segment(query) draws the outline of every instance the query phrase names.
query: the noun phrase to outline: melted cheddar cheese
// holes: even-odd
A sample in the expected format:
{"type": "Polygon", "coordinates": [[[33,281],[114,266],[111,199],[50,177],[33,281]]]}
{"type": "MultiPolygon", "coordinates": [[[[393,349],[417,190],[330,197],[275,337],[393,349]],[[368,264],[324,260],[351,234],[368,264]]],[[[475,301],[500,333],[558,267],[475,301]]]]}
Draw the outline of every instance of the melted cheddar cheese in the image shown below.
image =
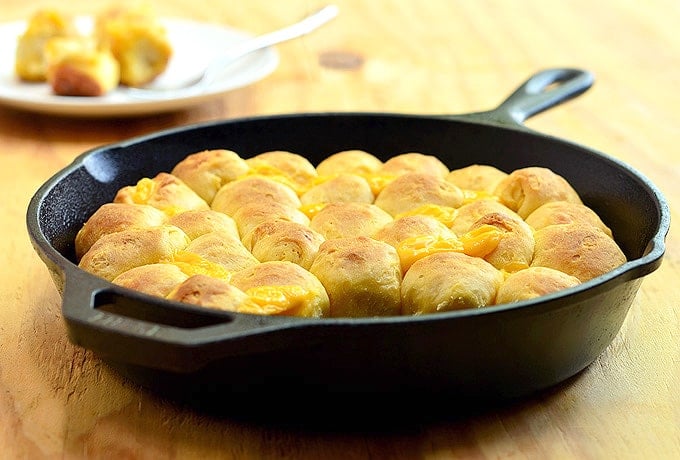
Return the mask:
{"type": "Polygon", "coordinates": [[[218,264],[208,260],[197,254],[189,251],[178,251],[169,262],[177,266],[184,273],[189,276],[201,274],[229,281],[231,278],[231,273],[222,266],[218,264]]]}

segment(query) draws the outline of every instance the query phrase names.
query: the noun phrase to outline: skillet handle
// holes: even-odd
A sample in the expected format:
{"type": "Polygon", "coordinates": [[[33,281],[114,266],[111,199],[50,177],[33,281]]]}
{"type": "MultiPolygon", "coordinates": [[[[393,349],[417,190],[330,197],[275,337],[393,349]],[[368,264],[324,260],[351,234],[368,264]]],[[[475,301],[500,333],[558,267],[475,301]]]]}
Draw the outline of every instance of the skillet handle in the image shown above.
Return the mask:
{"type": "Polygon", "coordinates": [[[590,72],[578,69],[561,68],[543,70],[532,76],[520,86],[495,109],[490,111],[477,113],[480,118],[488,119],[506,124],[522,125],[524,121],[535,115],[569,100],[583,93],[591,87],[594,81],[594,77],[590,72]]]}

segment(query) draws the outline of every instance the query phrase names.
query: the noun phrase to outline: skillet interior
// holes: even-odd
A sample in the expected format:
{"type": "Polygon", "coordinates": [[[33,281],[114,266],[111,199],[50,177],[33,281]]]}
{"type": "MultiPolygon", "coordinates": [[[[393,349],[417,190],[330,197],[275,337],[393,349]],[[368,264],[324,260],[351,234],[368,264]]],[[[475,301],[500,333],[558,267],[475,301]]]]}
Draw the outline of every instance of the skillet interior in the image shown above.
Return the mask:
{"type": "MultiPolygon", "coordinates": [[[[533,165],[548,167],[566,178],[610,227],[629,260],[638,260],[651,250],[656,254],[647,260],[623,268],[566,293],[508,307],[415,318],[296,321],[233,315],[221,319],[196,321],[189,330],[162,323],[155,325],[166,333],[140,338],[125,321],[108,331],[70,314],[68,303],[64,308],[71,341],[94,350],[115,368],[136,381],[184,399],[212,404],[242,390],[266,399],[274,385],[278,399],[283,388],[300,390],[305,394],[328,391],[415,394],[423,391],[481,399],[517,397],[554,385],[581,371],[603,351],[619,330],[643,277],[660,265],[666,216],[660,195],[646,179],[620,162],[591,150],[521,128],[479,123],[480,117],[429,117],[377,114],[307,114],[234,120],[181,128],[88,152],[37,193],[28,224],[36,249],[51,270],[58,286],[63,289],[66,278],[65,303],[75,291],[79,303],[98,296],[103,304],[119,303],[118,316],[138,309],[146,312],[145,320],[154,323],[161,301],[114,289],[77,269],[73,263],[73,240],[78,229],[99,206],[112,200],[118,188],[168,170],[188,154],[202,149],[223,148],[234,150],[245,158],[269,150],[287,150],[304,155],[315,164],[333,152],[360,148],[385,159],[400,153],[413,151],[436,155],[452,169],[475,163],[488,163],[506,171],[533,165]],[[245,324],[244,332],[220,337],[220,327],[245,324]]],[[[190,308],[174,308],[182,313],[178,323],[202,316],[190,308]]]]}

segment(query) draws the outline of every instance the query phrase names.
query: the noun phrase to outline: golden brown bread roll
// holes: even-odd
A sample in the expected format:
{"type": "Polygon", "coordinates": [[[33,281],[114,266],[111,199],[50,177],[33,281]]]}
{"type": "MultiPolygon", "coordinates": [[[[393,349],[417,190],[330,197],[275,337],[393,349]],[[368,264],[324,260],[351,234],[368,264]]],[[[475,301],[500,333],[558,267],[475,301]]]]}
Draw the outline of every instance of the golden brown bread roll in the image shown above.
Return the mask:
{"type": "Polygon", "coordinates": [[[458,208],[450,229],[459,236],[469,231],[472,225],[482,217],[487,214],[496,212],[505,214],[509,216],[521,219],[516,213],[506,206],[502,204],[493,198],[486,198],[475,200],[468,203],[464,204],[458,208]]]}
{"type": "Polygon", "coordinates": [[[366,203],[353,203],[335,202],[328,204],[312,217],[309,226],[314,230],[323,236],[326,240],[338,238],[343,238],[359,236],[370,236],[385,225],[393,220],[389,214],[380,208],[372,204],[366,203]]]}
{"type": "Polygon", "coordinates": [[[311,187],[304,193],[300,196],[300,200],[303,205],[310,205],[320,203],[343,202],[354,202],[373,203],[374,197],[371,187],[366,179],[356,174],[341,173],[311,187]]]}
{"type": "Polygon", "coordinates": [[[76,37],[78,34],[73,17],[53,9],[41,9],[32,14],[27,23],[26,28],[18,38],[15,56],[15,72],[20,79],[33,82],[43,82],[47,80],[48,65],[45,50],[46,42],[55,37],[76,37]]]}
{"type": "Polygon", "coordinates": [[[134,290],[159,297],[166,297],[176,286],[185,281],[189,277],[180,268],[175,265],[167,263],[154,263],[133,268],[122,273],[112,280],[112,283],[134,290]]]}
{"type": "Polygon", "coordinates": [[[208,204],[180,179],[173,175],[162,172],[151,178],[143,178],[134,185],[122,187],[117,193],[113,201],[117,203],[146,204],[154,207],[164,212],[170,216],[189,210],[196,210],[209,209],[208,204]]]}
{"type": "Polygon", "coordinates": [[[237,239],[240,238],[236,224],[232,217],[222,213],[209,209],[204,209],[200,210],[193,210],[185,211],[170,217],[168,223],[176,226],[182,229],[192,240],[202,235],[213,232],[220,232],[228,234],[237,239]]]}
{"type": "Polygon", "coordinates": [[[433,155],[429,155],[416,152],[411,152],[396,155],[385,161],[378,173],[387,174],[398,176],[409,173],[416,173],[432,175],[442,179],[449,173],[449,169],[443,162],[433,155]]]}
{"type": "MultiPolygon", "coordinates": [[[[197,274],[190,277],[180,284],[167,294],[167,299],[184,303],[226,311],[237,312],[244,311],[249,303],[248,296],[242,291],[225,280],[201,274],[197,274]]],[[[264,311],[260,312],[266,314],[270,312],[264,311]]]]}
{"type": "Polygon", "coordinates": [[[230,182],[219,189],[214,198],[211,205],[212,209],[226,214],[232,216],[241,207],[251,202],[262,203],[276,203],[295,208],[299,208],[301,204],[299,198],[293,189],[281,183],[266,177],[260,176],[249,176],[230,182]]]}
{"type": "Polygon", "coordinates": [[[458,187],[438,176],[421,173],[406,173],[397,178],[386,186],[376,198],[375,204],[393,216],[410,211],[424,205],[431,204],[457,208],[463,203],[463,192],[458,187]]]}
{"type": "Polygon", "coordinates": [[[493,194],[496,186],[501,180],[505,178],[508,174],[493,166],[482,164],[473,164],[466,167],[451,170],[445,179],[462,189],[477,191],[481,191],[493,194]]]}
{"type": "Polygon", "coordinates": [[[108,49],[99,47],[94,39],[90,37],[54,37],[47,41],[44,50],[47,65],[46,80],[56,95],[91,97],[101,96],[118,87],[120,76],[120,68],[116,59],[108,49]]]}
{"type": "Polygon", "coordinates": [[[508,303],[531,299],[559,291],[580,284],[580,280],[575,277],[551,268],[535,266],[510,274],[503,282],[500,286],[496,298],[496,304],[508,303]]]}
{"type": "Polygon", "coordinates": [[[527,167],[514,170],[498,183],[493,194],[499,197],[500,202],[519,214],[524,219],[532,212],[543,204],[554,201],[566,201],[581,203],[580,197],[566,179],[547,168],[541,167],[527,167]]]}
{"type": "Polygon", "coordinates": [[[264,222],[254,228],[243,240],[244,245],[260,262],[273,261],[287,261],[295,263],[306,269],[310,267],[318,252],[319,247],[324,240],[323,236],[307,226],[296,222],[284,221],[264,222]]]}
{"type": "Polygon", "coordinates": [[[187,235],[179,228],[169,225],[143,228],[132,228],[105,235],[99,238],[83,256],[79,263],[79,267],[106,280],[111,281],[122,273],[135,267],[172,260],[175,253],[186,248],[190,241],[187,235]]]}
{"type": "Polygon", "coordinates": [[[372,154],[362,150],[347,150],[334,153],[323,160],[315,167],[319,176],[331,176],[337,174],[347,173],[365,176],[375,173],[382,167],[383,162],[372,154]]]}
{"type": "Polygon", "coordinates": [[[609,227],[605,225],[598,215],[591,209],[584,204],[565,201],[556,201],[543,204],[526,217],[526,223],[536,230],[540,229],[549,225],[575,223],[587,225],[591,225],[601,230],[612,238],[612,233],[609,227]]]}
{"type": "Polygon", "coordinates": [[[251,202],[242,206],[233,213],[233,218],[236,223],[242,239],[250,233],[255,228],[264,222],[283,221],[295,222],[304,225],[309,225],[310,221],[306,215],[298,209],[294,207],[278,203],[251,202]]]}
{"type": "Polygon", "coordinates": [[[151,206],[123,203],[105,203],[92,214],[79,230],[75,238],[75,249],[77,261],[81,258],[99,238],[107,234],[113,233],[135,227],[142,228],[160,226],[166,221],[167,217],[164,213],[151,206]]]}
{"type": "Polygon", "coordinates": [[[182,180],[210,205],[216,193],[224,185],[237,179],[247,173],[249,168],[245,160],[233,151],[221,149],[213,149],[192,153],[175,165],[171,173],[182,180]]]}
{"type": "Polygon", "coordinates": [[[490,213],[483,216],[471,226],[471,231],[487,226],[493,226],[500,231],[498,240],[488,252],[485,250],[478,255],[498,269],[508,272],[514,272],[528,267],[532,262],[535,244],[532,228],[521,219],[502,213],[490,213]]]}
{"type": "Polygon", "coordinates": [[[399,218],[387,223],[374,234],[373,238],[387,243],[396,248],[399,243],[409,238],[427,235],[439,238],[455,238],[450,229],[434,217],[427,215],[413,215],[399,218]]]}
{"type": "Polygon", "coordinates": [[[395,249],[386,243],[366,237],[357,237],[328,240],[321,244],[318,255],[308,270],[319,279],[326,289],[330,300],[330,315],[334,317],[365,317],[399,315],[401,311],[400,291],[401,281],[401,273],[400,262],[395,249]]]}
{"type": "Polygon", "coordinates": [[[269,177],[289,185],[298,193],[307,189],[309,183],[317,176],[317,172],[314,166],[304,157],[295,153],[284,151],[268,151],[245,160],[250,168],[252,173],[269,177]]]}
{"type": "Polygon", "coordinates": [[[259,264],[235,273],[232,278],[231,283],[248,294],[251,300],[264,307],[275,307],[278,314],[309,317],[316,317],[329,316],[329,297],[323,285],[313,274],[296,264],[286,261],[271,261],[259,264]]]}
{"type": "Polygon", "coordinates": [[[209,261],[219,265],[230,272],[235,272],[250,267],[260,262],[245,248],[240,240],[227,233],[217,232],[210,232],[196,238],[187,245],[186,251],[196,254],[209,261]]]}
{"type": "Polygon", "coordinates": [[[96,35],[101,44],[110,49],[120,66],[120,82],[125,85],[132,86],[142,86],[152,81],[158,76],[165,71],[169,63],[173,50],[165,28],[148,5],[133,8],[121,7],[113,7],[99,14],[96,19],[96,35]]]}
{"type": "Polygon", "coordinates": [[[401,292],[403,314],[416,315],[487,306],[494,303],[497,291],[503,279],[501,272],[483,259],[456,252],[439,252],[420,259],[413,264],[404,276],[401,292]]]}
{"type": "Polygon", "coordinates": [[[601,230],[590,225],[573,223],[560,225],[550,225],[534,232],[535,244],[535,251],[532,266],[539,266],[553,268],[573,276],[584,282],[610,271],[626,262],[626,257],[614,240],[601,230]]]}

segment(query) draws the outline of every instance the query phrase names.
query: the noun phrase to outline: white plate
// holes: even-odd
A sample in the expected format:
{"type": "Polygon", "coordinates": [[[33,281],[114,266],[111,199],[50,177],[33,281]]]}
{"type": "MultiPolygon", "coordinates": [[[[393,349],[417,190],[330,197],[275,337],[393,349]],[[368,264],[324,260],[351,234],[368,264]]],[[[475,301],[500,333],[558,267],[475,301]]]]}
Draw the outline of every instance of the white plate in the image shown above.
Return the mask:
{"type": "MultiPolygon", "coordinates": [[[[36,112],[77,116],[115,116],[138,115],[171,111],[199,104],[225,92],[245,86],[264,78],[275,70],[279,62],[278,53],[271,47],[251,53],[230,66],[223,74],[198,91],[180,91],[164,93],[159,98],[147,99],[136,98],[119,89],[100,97],[72,97],[54,95],[47,83],[28,83],[18,80],[14,69],[16,41],[27,25],[24,21],[0,24],[0,43],[5,43],[0,48],[0,104],[36,112]]],[[[163,18],[173,50],[173,54],[167,69],[153,84],[159,86],[175,86],[196,76],[210,60],[220,55],[230,45],[252,36],[228,27],[175,18],[163,18]]],[[[82,17],[77,19],[77,26],[85,32],[92,27],[92,18],[82,17]]]]}

